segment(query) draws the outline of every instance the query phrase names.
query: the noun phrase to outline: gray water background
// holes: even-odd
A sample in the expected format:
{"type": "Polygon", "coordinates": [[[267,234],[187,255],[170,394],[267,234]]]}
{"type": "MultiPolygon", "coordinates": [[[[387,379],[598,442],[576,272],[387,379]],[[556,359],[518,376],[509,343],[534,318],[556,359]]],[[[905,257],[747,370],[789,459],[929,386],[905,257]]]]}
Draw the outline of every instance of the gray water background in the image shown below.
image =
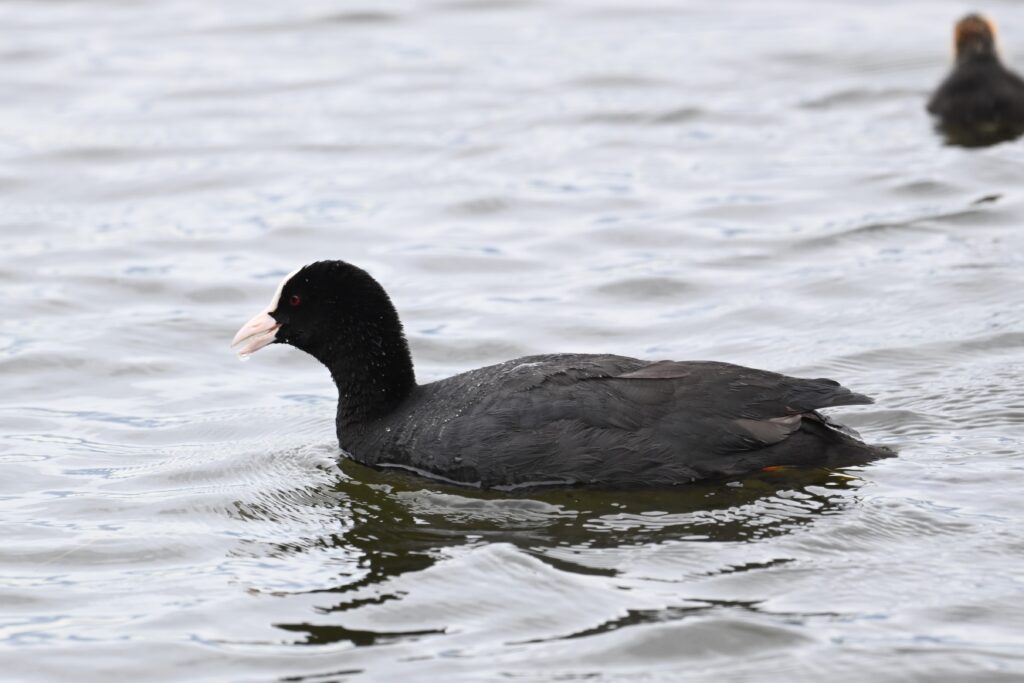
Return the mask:
{"type": "MultiPolygon", "coordinates": [[[[1024,156],[1020,142],[975,151],[942,145],[922,108],[948,66],[951,23],[970,6],[949,2],[630,2],[626,0],[309,2],[164,0],[4,3],[0,8],[0,661],[3,681],[872,681],[1024,681],[1024,383],[1024,156]],[[877,405],[833,412],[872,441],[898,448],[901,456],[843,473],[786,473],[671,492],[549,492],[520,498],[455,489],[337,461],[333,384],[314,360],[278,345],[240,364],[226,346],[238,326],[266,304],[280,278],[299,264],[340,257],[369,269],[387,287],[404,318],[421,382],[524,354],[555,351],[614,352],[654,359],[718,359],[808,376],[829,376],[877,398],[877,405]]],[[[1009,1],[986,3],[1001,27],[1007,60],[1024,67],[1024,7],[1009,1]]]]}

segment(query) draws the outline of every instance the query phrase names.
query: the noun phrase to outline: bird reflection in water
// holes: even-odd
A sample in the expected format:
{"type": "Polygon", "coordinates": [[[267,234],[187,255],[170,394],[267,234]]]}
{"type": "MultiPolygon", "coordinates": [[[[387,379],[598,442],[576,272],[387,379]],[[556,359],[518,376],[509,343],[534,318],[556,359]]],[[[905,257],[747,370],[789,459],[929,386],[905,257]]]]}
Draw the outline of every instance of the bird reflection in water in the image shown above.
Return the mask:
{"type": "MultiPolygon", "coordinates": [[[[445,634],[446,627],[378,630],[346,626],[347,616],[405,599],[409,582],[397,586],[399,577],[426,572],[456,549],[506,544],[556,570],[582,576],[618,577],[622,570],[609,561],[608,551],[626,551],[672,544],[753,544],[800,531],[821,517],[838,513],[854,504],[861,481],[852,474],[822,469],[782,468],[727,482],[702,482],[670,489],[613,491],[583,488],[542,489],[509,494],[430,483],[414,475],[376,470],[345,459],[330,495],[308,498],[307,505],[328,505],[343,522],[341,530],[249,548],[246,552],[274,556],[325,552],[344,569],[325,585],[298,593],[317,596],[316,619],[273,624],[295,636],[293,643],[314,645],[347,642],[360,647],[445,634]]],[[[682,588],[679,604],[656,609],[630,609],[628,615],[561,637],[576,637],[654,620],[677,619],[721,606],[717,601],[686,600],[682,588]]],[[[273,521],[279,500],[239,504],[237,515],[273,521]]],[[[790,561],[783,557],[767,562],[752,561],[720,568],[722,574],[757,570],[790,561]]],[[[747,610],[757,605],[736,605],[747,610]]]]}

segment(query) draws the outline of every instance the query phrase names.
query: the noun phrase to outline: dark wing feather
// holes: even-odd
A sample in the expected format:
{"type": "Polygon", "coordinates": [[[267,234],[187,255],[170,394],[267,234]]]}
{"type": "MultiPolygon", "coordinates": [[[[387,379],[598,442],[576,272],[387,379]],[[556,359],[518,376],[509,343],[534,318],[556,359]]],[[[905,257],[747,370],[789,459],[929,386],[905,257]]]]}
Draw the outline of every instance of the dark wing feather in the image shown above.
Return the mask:
{"type": "Polygon", "coordinates": [[[687,397],[704,396],[706,403],[722,407],[735,407],[742,417],[765,418],[789,415],[830,407],[874,403],[870,397],[852,392],[833,380],[824,378],[812,379],[794,378],[777,373],[712,361],[692,361],[688,362],[660,361],[631,372],[619,375],[616,380],[675,380],[682,384],[687,397]]]}

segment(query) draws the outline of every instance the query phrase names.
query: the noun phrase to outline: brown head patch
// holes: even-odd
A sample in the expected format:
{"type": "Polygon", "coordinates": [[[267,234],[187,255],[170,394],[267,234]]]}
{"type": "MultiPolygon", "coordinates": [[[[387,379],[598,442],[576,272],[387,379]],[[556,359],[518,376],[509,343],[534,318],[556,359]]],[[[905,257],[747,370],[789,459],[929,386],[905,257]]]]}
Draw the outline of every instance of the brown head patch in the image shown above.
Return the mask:
{"type": "Polygon", "coordinates": [[[954,34],[954,41],[957,58],[972,53],[989,53],[995,51],[995,28],[992,22],[984,16],[977,14],[969,14],[956,23],[954,34]]]}

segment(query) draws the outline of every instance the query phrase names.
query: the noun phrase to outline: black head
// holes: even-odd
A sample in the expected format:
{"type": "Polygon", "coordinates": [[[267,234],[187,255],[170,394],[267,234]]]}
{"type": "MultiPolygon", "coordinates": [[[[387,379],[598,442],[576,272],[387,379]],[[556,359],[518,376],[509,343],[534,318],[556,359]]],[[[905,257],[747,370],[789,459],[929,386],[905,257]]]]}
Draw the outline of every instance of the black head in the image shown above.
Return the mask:
{"type": "Polygon", "coordinates": [[[969,14],[957,22],[954,31],[954,42],[957,62],[979,57],[988,58],[996,56],[995,28],[991,21],[979,14],[969,14]]]}
{"type": "MultiPolygon", "coordinates": [[[[386,333],[402,335],[402,328],[391,301],[381,285],[364,270],[343,261],[321,261],[305,266],[284,279],[276,298],[277,305],[267,312],[280,326],[274,342],[290,344],[323,360],[322,356],[329,356],[332,349],[346,345],[346,340],[386,333]]],[[[374,344],[374,339],[365,339],[374,344]]]]}
{"type": "Polygon", "coordinates": [[[344,261],[320,261],[306,266],[285,277],[272,298],[270,305],[241,328],[232,345],[242,344],[238,355],[245,357],[272,343],[286,343],[310,354],[327,366],[335,380],[342,398],[351,398],[346,409],[361,414],[379,412],[407,395],[414,383],[411,358],[398,315],[384,289],[365,271],[344,261]]]}

